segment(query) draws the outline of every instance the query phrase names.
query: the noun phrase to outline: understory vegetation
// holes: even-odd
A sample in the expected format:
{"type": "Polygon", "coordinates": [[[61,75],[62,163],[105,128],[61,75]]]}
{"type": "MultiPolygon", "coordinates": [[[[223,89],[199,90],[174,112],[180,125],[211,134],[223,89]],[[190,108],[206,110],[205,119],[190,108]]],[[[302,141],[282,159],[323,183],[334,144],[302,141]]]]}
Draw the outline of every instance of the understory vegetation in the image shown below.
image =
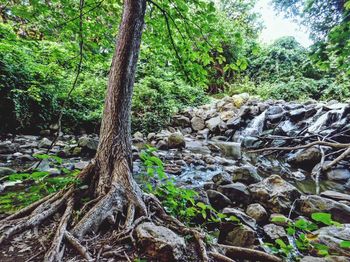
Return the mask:
{"type": "MultiPolygon", "coordinates": [[[[247,92],[265,99],[304,100],[308,99],[345,101],[350,98],[349,75],[349,40],[348,4],[337,11],[337,15],[346,17],[335,21],[325,29],[326,22],[315,22],[314,35],[315,44],[308,48],[303,47],[292,37],[284,37],[269,45],[259,43],[258,35],[263,26],[259,15],[253,8],[256,0],[242,1],[222,1],[216,5],[205,0],[194,13],[183,4],[167,12],[167,19],[153,19],[164,12],[154,7],[147,18],[133,100],[133,130],[148,131],[157,130],[169,123],[171,116],[182,108],[205,103],[211,94],[232,94],[247,92]]],[[[63,114],[62,121],[64,130],[78,132],[82,130],[89,132],[98,132],[110,61],[113,53],[114,36],[118,32],[115,24],[111,23],[110,13],[120,14],[122,5],[105,2],[95,4],[91,1],[85,1],[85,8],[92,20],[86,18],[80,26],[79,19],[69,18],[80,9],[74,1],[62,9],[57,5],[46,6],[38,2],[31,10],[18,3],[10,1],[1,9],[0,38],[0,110],[1,132],[17,131],[35,133],[57,123],[61,110],[63,114]]],[[[281,11],[297,19],[313,19],[317,16],[313,7],[317,2],[310,3],[310,9],[294,11],[298,7],[275,0],[275,6],[281,11]]],[[[165,10],[170,3],[164,3],[165,10]]]]}

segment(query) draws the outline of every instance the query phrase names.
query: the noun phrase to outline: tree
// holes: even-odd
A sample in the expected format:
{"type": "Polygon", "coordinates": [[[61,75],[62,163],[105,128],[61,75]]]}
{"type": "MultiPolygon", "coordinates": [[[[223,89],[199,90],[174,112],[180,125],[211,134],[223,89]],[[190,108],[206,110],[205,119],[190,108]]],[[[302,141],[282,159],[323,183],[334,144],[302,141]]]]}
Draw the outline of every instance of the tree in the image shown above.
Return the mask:
{"type": "MultiPolygon", "coordinates": [[[[187,227],[174,218],[166,214],[159,201],[154,197],[143,193],[132,177],[132,168],[130,126],[131,101],[140,46],[146,8],[146,0],[124,0],[124,8],[114,55],[110,71],[100,134],[100,140],[96,156],[91,162],[79,175],[79,183],[74,184],[52,195],[48,196],[10,216],[1,221],[0,228],[0,245],[13,236],[25,230],[40,225],[55,214],[63,211],[50,247],[45,254],[44,261],[61,261],[64,253],[63,240],[66,239],[88,261],[92,260],[91,255],[80,243],[84,236],[91,231],[97,231],[103,223],[108,222],[114,225],[122,225],[122,229],[116,232],[117,237],[130,235],[135,227],[144,220],[153,220],[162,221],[166,225],[182,234],[191,234],[196,242],[202,261],[209,261],[203,239],[203,235],[198,231],[187,227]],[[73,225],[72,223],[74,210],[82,212],[73,225]],[[81,200],[85,197],[89,197],[90,201],[85,205],[81,200]],[[86,213],[82,211],[85,207],[89,207],[86,213]]],[[[281,261],[260,251],[230,247],[231,253],[238,252],[239,257],[245,257],[251,255],[259,260],[272,261],[281,261]]],[[[210,252],[214,257],[218,257],[223,261],[233,261],[228,258],[215,252],[210,252]]],[[[195,256],[194,260],[198,261],[198,256],[195,256]]]]}
{"type": "MultiPolygon", "coordinates": [[[[136,66],[138,58],[146,8],[146,0],[125,0],[121,25],[110,72],[100,135],[100,141],[97,153],[93,161],[79,176],[81,183],[88,185],[87,191],[82,193],[77,184],[37,202],[2,221],[0,244],[17,233],[40,224],[64,206],[65,210],[50,249],[45,256],[45,261],[61,261],[61,248],[62,242],[65,236],[70,242],[78,242],[75,238],[80,239],[91,229],[97,229],[108,218],[114,219],[117,213],[127,209],[126,225],[130,225],[134,222],[134,214],[143,215],[147,213],[146,207],[142,193],[132,177],[131,140],[130,135],[130,118],[131,102],[136,66]],[[74,208],[83,194],[88,194],[97,202],[68,233],[67,228],[74,208]]],[[[85,257],[89,256],[86,251],[85,257]]]]}
{"type": "Polygon", "coordinates": [[[199,245],[202,255],[203,261],[208,261],[201,235],[198,231],[187,228],[178,221],[165,213],[158,200],[152,196],[144,195],[132,177],[132,168],[130,126],[130,120],[131,102],[136,68],[139,52],[146,8],[146,0],[125,0],[121,24],[111,67],[100,134],[100,141],[96,155],[89,165],[79,175],[79,183],[72,185],[67,188],[40,200],[1,221],[0,230],[1,234],[0,245],[13,236],[25,230],[40,225],[49,218],[63,209],[64,211],[51,244],[45,255],[44,261],[61,261],[64,253],[63,240],[66,239],[82,255],[90,262],[92,256],[80,243],[83,237],[91,231],[97,231],[103,222],[109,221],[113,224],[117,221],[124,226],[119,235],[129,235],[135,226],[144,219],[150,219],[148,210],[152,210],[157,217],[173,227],[177,228],[180,233],[193,234],[199,245]],[[83,204],[81,200],[85,196],[90,197],[92,206],[72,227],[71,222],[74,210],[81,208],[83,204]]]}

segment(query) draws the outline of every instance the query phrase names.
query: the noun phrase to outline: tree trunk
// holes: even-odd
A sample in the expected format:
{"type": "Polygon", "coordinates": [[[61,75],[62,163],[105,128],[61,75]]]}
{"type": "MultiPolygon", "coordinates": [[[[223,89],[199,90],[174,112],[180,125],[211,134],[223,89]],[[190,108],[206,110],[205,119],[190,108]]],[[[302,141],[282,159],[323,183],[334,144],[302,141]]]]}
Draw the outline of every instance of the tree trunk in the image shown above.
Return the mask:
{"type": "Polygon", "coordinates": [[[123,17],[120,27],[119,34],[110,72],[109,79],[101,128],[100,133],[100,141],[95,160],[100,174],[96,191],[97,195],[104,194],[108,192],[115,180],[124,179],[132,179],[126,176],[125,171],[128,171],[128,176],[132,170],[131,134],[130,136],[131,126],[130,118],[131,112],[131,102],[136,68],[139,52],[143,27],[146,4],[146,0],[125,0],[124,5],[123,17]]]}

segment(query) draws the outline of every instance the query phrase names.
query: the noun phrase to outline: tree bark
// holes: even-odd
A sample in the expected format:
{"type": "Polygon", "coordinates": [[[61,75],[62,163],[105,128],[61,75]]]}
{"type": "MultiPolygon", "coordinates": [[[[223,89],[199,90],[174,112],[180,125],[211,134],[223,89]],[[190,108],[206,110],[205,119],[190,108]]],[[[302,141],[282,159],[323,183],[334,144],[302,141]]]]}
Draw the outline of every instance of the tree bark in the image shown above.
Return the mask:
{"type": "Polygon", "coordinates": [[[110,72],[104,110],[100,132],[100,141],[95,159],[97,170],[99,174],[96,190],[97,195],[106,194],[114,183],[121,179],[125,183],[127,179],[132,185],[132,179],[130,175],[132,171],[131,132],[131,124],[130,120],[131,110],[131,102],[136,68],[139,52],[144,21],[146,2],[145,0],[124,0],[124,9],[115,51],[110,72]]]}
{"type": "Polygon", "coordinates": [[[91,194],[96,198],[101,199],[79,222],[73,229],[73,234],[80,239],[84,234],[90,230],[97,230],[100,224],[105,220],[109,218],[113,221],[117,213],[122,212],[125,207],[133,209],[135,207],[137,212],[142,215],[146,213],[146,208],[142,196],[142,192],[132,176],[131,126],[131,102],[137,62],[140,48],[141,39],[144,23],[144,18],[146,7],[146,0],[124,0],[124,6],[123,15],[119,31],[116,47],[111,66],[100,133],[100,140],[96,155],[93,161],[93,167],[92,178],[90,183],[91,194]]]}

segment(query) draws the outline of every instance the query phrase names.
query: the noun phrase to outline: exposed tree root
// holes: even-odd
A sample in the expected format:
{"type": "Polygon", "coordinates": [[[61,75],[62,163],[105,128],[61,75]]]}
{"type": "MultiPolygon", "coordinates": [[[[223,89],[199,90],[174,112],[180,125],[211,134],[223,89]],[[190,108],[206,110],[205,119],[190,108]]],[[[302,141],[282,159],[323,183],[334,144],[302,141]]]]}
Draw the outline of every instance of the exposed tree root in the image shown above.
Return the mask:
{"type": "MultiPolygon", "coordinates": [[[[89,188],[82,190],[75,184],[57,193],[46,197],[1,221],[0,232],[0,244],[9,239],[16,234],[37,226],[41,224],[57,213],[62,214],[55,230],[55,234],[51,240],[51,244],[43,255],[43,260],[49,262],[62,261],[66,250],[65,244],[69,243],[71,247],[87,261],[97,261],[109,257],[116,257],[130,260],[125,248],[119,245],[124,243],[131,244],[137,251],[137,242],[134,238],[134,233],[137,226],[146,221],[155,223],[166,227],[182,235],[191,235],[196,246],[196,253],[200,256],[200,261],[209,262],[210,260],[230,262],[235,261],[231,258],[239,257],[245,254],[247,259],[251,254],[253,258],[267,258],[263,261],[277,262],[281,261],[263,252],[246,249],[228,249],[228,253],[224,255],[210,250],[212,248],[204,243],[204,234],[196,229],[188,227],[175,218],[167,214],[158,199],[152,195],[141,194],[136,196],[131,194],[137,194],[142,191],[138,189],[133,192],[128,191],[122,182],[112,184],[108,192],[104,195],[97,196],[86,204],[80,203],[81,194],[89,194],[93,191],[89,188]],[[92,254],[84,244],[89,240],[83,239],[89,232],[97,232],[102,224],[108,222],[113,231],[108,238],[104,240],[106,244],[100,243],[92,254]]],[[[86,183],[92,175],[88,173],[95,169],[90,167],[88,172],[84,172],[82,178],[86,183]]],[[[42,255],[41,251],[37,256],[42,255]]]]}

